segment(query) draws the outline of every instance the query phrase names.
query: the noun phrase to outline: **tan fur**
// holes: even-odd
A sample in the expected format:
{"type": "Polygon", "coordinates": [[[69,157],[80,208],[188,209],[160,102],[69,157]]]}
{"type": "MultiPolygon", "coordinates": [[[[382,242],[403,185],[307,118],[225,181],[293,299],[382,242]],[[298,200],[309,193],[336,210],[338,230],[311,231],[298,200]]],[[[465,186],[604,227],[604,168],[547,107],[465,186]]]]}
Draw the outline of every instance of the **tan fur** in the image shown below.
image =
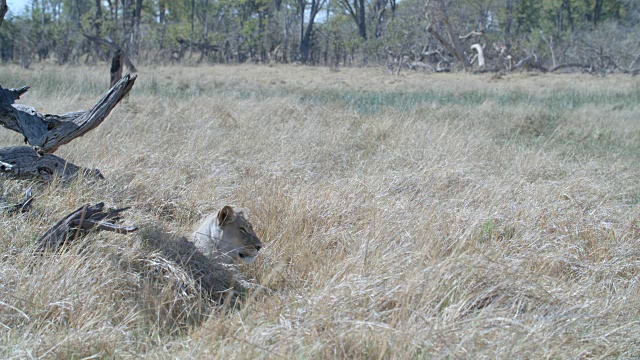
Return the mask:
{"type": "Polygon", "coordinates": [[[242,262],[247,263],[252,263],[261,247],[262,243],[253,230],[252,226],[244,216],[242,212],[235,212],[230,206],[226,206],[218,212],[211,214],[205,218],[197,228],[193,235],[193,240],[196,247],[206,256],[210,259],[229,264],[242,262]]]}

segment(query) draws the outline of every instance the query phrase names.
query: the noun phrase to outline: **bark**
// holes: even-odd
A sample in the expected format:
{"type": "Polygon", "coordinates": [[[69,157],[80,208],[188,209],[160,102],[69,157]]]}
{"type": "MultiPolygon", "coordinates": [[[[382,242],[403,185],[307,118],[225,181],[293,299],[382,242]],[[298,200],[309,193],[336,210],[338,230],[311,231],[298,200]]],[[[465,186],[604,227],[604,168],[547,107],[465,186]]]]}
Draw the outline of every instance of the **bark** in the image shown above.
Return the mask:
{"type": "Polygon", "coordinates": [[[139,32],[141,18],[142,0],[136,0],[134,18],[134,31],[136,35],[136,37],[139,32]]]}
{"type": "MultiPolygon", "coordinates": [[[[304,15],[301,16],[301,35],[300,46],[301,62],[304,63],[308,60],[309,50],[311,47],[311,42],[313,33],[313,29],[315,18],[321,9],[324,4],[325,4],[326,0],[311,0],[311,7],[309,13],[309,20],[308,24],[306,28],[304,26],[304,15]]],[[[306,4],[306,0],[299,0],[300,9],[303,15],[306,4]]]]}
{"type": "Polygon", "coordinates": [[[209,35],[209,29],[208,16],[207,11],[209,7],[209,0],[205,0],[203,6],[204,30],[204,38],[203,42],[208,42],[209,38],[208,33],[209,35]]]}
{"type": "MultiPolygon", "coordinates": [[[[102,7],[101,2],[100,0],[96,0],[96,21],[94,25],[96,32],[98,36],[101,32],[101,27],[100,25],[102,17],[102,7]]],[[[44,19],[43,21],[44,24],[44,19]]],[[[43,17],[44,18],[44,14],[43,17]]]]}
{"type": "Polygon", "coordinates": [[[195,10],[196,4],[195,0],[192,0],[191,7],[191,31],[190,35],[189,52],[189,56],[191,59],[193,52],[194,33],[195,15],[195,10]]]}
{"type": "Polygon", "coordinates": [[[104,209],[104,204],[102,202],[92,206],[88,204],[81,207],[63,218],[51,228],[45,232],[43,236],[37,240],[39,250],[50,250],[54,251],[58,250],[64,245],[85,235],[92,229],[109,231],[121,234],[126,234],[136,231],[138,227],[132,226],[124,226],[116,224],[120,217],[120,213],[130,208],[112,209],[114,210],[104,209]]]}
{"type": "Polygon", "coordinates": [[[365,0],[353,0],[353,5],[347,0],[339,0],[339,2],[345,9],[353,19],[357,26],[359,35],[363,40],[367,40],[366,24],[365,9],[365,0]]]}
{"type": "Polygon", "coordinates": [[[112,87],[122,78],[123,62],[123,53],[121,50],[117,50],[112,57],[112,61],[110,71],[110,87],[112,87]]]}
{"type": "Polygon", "coordinates": [[[4,17],[8,11],[8,7],[6,4],[6,0],[0,0],[0,27],[2,23],[4,18],[4,17]]]}
{"type": "Polygon", "coordinates": [[[159,21],[164,27],[165,23],[165,18],[166,8],[164,2],[160,2],[159,7],[159,21]]]}
{"type": "Polygon", "coordinates": [[[506,51],[507,55],[511,49],[511,28],[513,21],[513,0],[506,0],[506,7],[507,15],[505,21],[505,25],[504,36],[506,51]]]}
{"type": "Polygon", "coordinates": [[[571,31],[574,31],[574,25],[572,11],[571,4],[571,0],[563,0],[562,7],[563,8],[565,9],[567,18],[571,31]]]}
{"type": "Polygon", "coordinates": [[[61,158],[51,154],[40,155],[31,146],[16,146],[0,148],[0,173],[5,174],[8,178],[16,180],[27,179],[37,179],[48,183],[53,181],[57,178],[65,182],[71,180],[75,179],[81,174],[85,177],[91,177],[103,179],[103,177],[99,170],[83,168],[73,164],[61,158]]]}
{"type": "Polygon", "coordinates": [[[29,89],[25,86],[19,89],[5,89],[0,86],[0,124],[6,128],[23,134],[27,143],[33,146],[39,154],[53,153],[61,146],[83,135],[97,127],[103,122],[110,112],[131,89],[135,81],[135,76],[126,75],[114,86],[89,110],[69,113],[61,115],[39,113],[34,108],[14,103],[23,94],[29,89]]]}
{"type": "Polygon", "coordinates": [[[473,44],[471,47],[471,49],[476,51],[477,52],[478,64],[479,67],[482,68],[485,66],[485,60],[484,58],[482,46],[479,44],[473,44]]]}
{"type": "Polygon", "coordinates": [[[378,38],[382,36],[384,28],[384,24],[386,19],[386,13],[388,0],[375,0],[373,10],[373,14],[372,18],[375,22],[376,26],[375,27],[375,37],[378,38]]]}
{"type": "Polygon", "coordinates": [[[597,27],[601,17],[603,2],[605,0],[595,0],[593,16],[594,26],[597,27]]]}
{"type": "Polygon", "coordinates": [[[427,31],[431,34],[451,53],[455,56],[458,61],[462,64],[464,69],[468,70],[471,66],[462,49],[459,42],[459,37],[455,35],[449,20],[443,0],[436,0],[434,1],[427,1],[425,8],[426,16],[429,21],[427,31]],[[434,28],[433,23],[441,24],[445,31],[448,39],[446,39],[434,28]]]}

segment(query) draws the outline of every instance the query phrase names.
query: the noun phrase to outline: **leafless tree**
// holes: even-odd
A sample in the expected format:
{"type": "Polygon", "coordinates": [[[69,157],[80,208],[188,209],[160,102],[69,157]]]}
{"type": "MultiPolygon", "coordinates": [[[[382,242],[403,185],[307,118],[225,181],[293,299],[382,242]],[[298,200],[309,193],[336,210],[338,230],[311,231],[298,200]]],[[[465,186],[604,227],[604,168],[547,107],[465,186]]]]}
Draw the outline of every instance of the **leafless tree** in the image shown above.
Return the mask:
{"type": "Polygon", "coordinates": [[[461,63],[465,70],[469,70],[472,66],[463,51],[459,41],[459,37],[454,32],[449,20],[445,5],[443,0],[427,0],[425,4],[425,15],[428,21],[427,30],[433,36],[451,53],[455,56],[457,60],[461,63]],[[444,28],[445,36],[442,36],[439,31],[438,27],[444,28]]]}

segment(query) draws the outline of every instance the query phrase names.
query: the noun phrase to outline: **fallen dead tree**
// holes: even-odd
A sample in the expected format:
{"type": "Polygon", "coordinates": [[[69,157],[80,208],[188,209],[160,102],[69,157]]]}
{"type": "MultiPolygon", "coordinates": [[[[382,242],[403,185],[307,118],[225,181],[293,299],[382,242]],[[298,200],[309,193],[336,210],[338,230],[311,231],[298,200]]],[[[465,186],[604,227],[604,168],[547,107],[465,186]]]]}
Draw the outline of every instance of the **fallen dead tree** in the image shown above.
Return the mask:
{"type": "Polygon", "coordinates": [[[62,146],[94,129],[102,123],[111,111],[131,89],[135,81],[135,76],[126,75],[119,81],[89,110],[73,112],[60,115],[50,114],[41,114],[32,107],[13,103],[30,88],[25,86],[17,89],[5,89],[0,86],[0,124],[6,128],[17,132],[23,135],[26,143],[32,146],[21,146],[0,148],[0,162],[6,163],[4,167],[0,167],[0,172],[7,173],[11,178],[20,179],[34,177],[49,183],[57,176],[65,180],[76,178],[79,173],[100,178],[102,177],[99,171],[86,169],[70,163],[51,154],[62,146]]]}
{"type": "Polygon", "coordinates": [[[136,231],[138,227],[132,226],[125,226],[116,224],[120,219],[120,213],[129,209],[128,207],[117,209],[104,209],[104,203],[101,202],[95,205],[84,205],[66,216],[53,226],[53,227],[46,231],[44,235],[37,240],[38,250],[58,250],[66,244],[83,236],[93,229],[115,232],[121,234],[127,234],[136,231]]]}
{"type": "MultiPolygon", "coordinates": [[[[103,178],[99,170],[82,168],[52,154],[61,146],[83,135],[99,126],[113,109],[131,89],[135,82],[136,76],[126,75],[110,88],[108,92],[89,110],[72,112],[60,115],[50,114],[42,114],[32,107],[14,103],[30,88],[26,86],[16,89],[7,89],[0,87],[0,124],[6,128],[22,134],[25,142],[32,146],[19,146],[0,148],[0,173],[5,174],[12,179],[36,179],[51,183],[56,177],[65,181],[76,178],[81,174],[87,177],[103,178]]],[[[46,232],[37,242],[39,250],[57,250],[69,241],[82,236],[92,229],[109,231],[124,234],[138,230],[135,226],[123,226],[115,223],[120,219],[119,214],[129,208],[106,210],[102,202],[95,205],[85,205],[66,216],[46,232]]],[[[0,197],[0,209],[8,213],[27,212],[33,201],[31,189],[27,189],[24,202],[14,205],[10,205],[0,197]]],[[[0,25],[8,9],[5,0],[0,0],[0,25]]]]}
{"type": "Polygon", "coordinates": [[[61,115],[49,114],[41,114],[31,107],[13,103],[30,88],[26,86],[18,89],[5,89],[0,86],[0,124],[6,128],[22,134],[25,138],[25,142],[33,146],[39,154],[52,153],[61,146],[83,135],[99,126],[110,112],[117,104],[131,89],[135,81],[135,76],[126,75],[115,85],[89,110],[73,112],[61,115]]]}
{"type": "Polygon", "coordinates": [[[95,169],[82,168],[52,154],[47,154],[39,155],[32,147],[26,146],[9,147],[0,148],[0,173],[6,174],[8,178],[15,180],[37,179],[48,183],[53,181],[56,178],[66,181],[75,179],[80,175],[86,178],[104,179],[99,170],[95,169]]]}

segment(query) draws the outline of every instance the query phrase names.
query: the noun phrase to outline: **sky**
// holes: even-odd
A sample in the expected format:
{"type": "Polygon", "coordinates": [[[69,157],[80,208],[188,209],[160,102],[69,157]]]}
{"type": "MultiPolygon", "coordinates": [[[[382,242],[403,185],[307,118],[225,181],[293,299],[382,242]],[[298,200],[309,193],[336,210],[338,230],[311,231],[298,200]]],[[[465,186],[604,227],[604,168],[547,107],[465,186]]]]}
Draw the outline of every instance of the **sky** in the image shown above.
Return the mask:
{"type": "Polygon", "coordinates": [[[11,13],[18,14],[23,12],[26,5],[28,4],[29,0],[7,0],[7,4],[10,9],[11,13]]]}

